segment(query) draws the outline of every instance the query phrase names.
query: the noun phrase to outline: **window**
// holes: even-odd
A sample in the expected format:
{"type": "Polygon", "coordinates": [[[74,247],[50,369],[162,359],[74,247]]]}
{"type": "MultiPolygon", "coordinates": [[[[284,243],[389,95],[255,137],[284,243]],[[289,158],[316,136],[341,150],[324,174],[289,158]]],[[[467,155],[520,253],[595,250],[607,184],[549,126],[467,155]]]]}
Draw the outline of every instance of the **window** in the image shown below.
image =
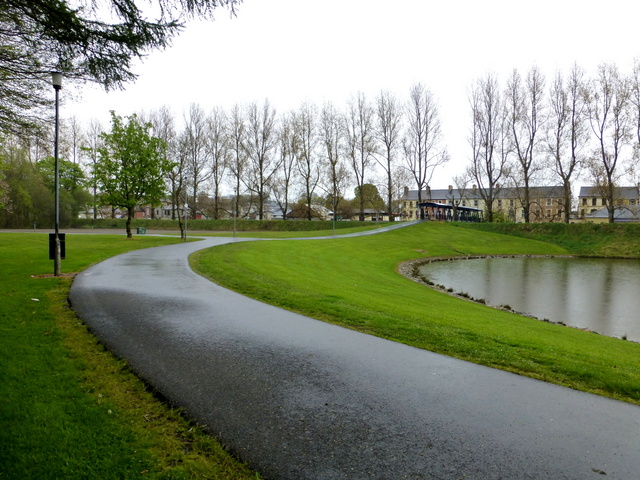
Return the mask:
{"type": "Polygon", "coordinates": [[[466,206],[466,200],[463,200],[462,202],[462,206],[466,206]]]}
{"type": "Polygon", "coordinates": [[[512,199],[509,200],[509,204],[512,208],[514,205],[514,200],[512,199]]]}
{"type": "Polygon", "coordinates": [[[477,207],[478,205],[478,200],[474,200],[474,206],[477,207]]]}
{"type": "Polygon", "coordinates": [[[587,198],[583,198],[582,201],[582,205],[585,206],[587,205],[587,198]]]}
{"type": "Polygon", "coordinates": [[[546,206],[549,207],[552,205],[552,200],[549,198],[547,198],[546,201],[546,206]]]}
{"type": "Polygon", "coordinates": [[[498,201],[498,208],[502,208],[502,201],[500,198],[498,201]]]}
{"type": "Polygon", "coordinates": [[[596,206],[597,204],[597,198],[593,197],[595,198],[592,198],[592,206],[596,206]]]}
{"type": "Polygon", "coordinates": [[[630,205],[636,205],[636,199],[630,199],[630,205]]]}

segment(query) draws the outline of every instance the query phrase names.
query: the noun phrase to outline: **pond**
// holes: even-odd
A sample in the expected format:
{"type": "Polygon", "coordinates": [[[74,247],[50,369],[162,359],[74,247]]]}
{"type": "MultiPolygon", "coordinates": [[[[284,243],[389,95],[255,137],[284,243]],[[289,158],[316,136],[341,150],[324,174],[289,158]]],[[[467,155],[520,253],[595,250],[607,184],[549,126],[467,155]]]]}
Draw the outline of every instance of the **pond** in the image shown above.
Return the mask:
{"type": "Polygon", "coordinates": [[[456,293],[465,293],[476,299],[484,299],[487,304],[493,306],[508,306],[515,311],[529,314],[539,318],[597,332],[606,335],[640,342],[640,260],[566,258],[558,257],[546,258],[532,257],[492,258],[431,262],[420,267],[420,274],[437,285],[442,285],[456,293]]]}

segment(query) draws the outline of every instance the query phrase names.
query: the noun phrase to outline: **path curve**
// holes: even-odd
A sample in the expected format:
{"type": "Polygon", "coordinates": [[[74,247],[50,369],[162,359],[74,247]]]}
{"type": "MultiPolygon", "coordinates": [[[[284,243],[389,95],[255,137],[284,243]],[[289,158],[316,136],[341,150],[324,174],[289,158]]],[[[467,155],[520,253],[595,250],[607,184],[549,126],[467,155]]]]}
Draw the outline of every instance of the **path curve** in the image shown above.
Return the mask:
{"type": "Polygon", "coordinates": [[[205,280],[189,268],[187,256],[195,251],[235,240],[227,238],[209,238],[200,242],[159,247],[122,254],[88,269],[75,278],[70,295],[73,308],[103,342],[172,403],[184,407],[190,417],[203,424],[231,450],[267,478],[299,480],[368,479],[634,479],[640,471],[640,407],[495,370],[338,327],[257,302],[205,280]]]}

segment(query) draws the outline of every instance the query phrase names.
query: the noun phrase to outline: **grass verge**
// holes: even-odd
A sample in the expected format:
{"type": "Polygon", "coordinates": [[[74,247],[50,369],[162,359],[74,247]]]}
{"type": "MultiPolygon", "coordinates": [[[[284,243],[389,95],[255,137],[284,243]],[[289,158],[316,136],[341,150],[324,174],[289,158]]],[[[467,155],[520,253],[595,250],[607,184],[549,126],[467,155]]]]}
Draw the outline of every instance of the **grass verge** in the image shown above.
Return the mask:
{"type": "MultiPolygon", "coordinates": [[[[180,411],[161,402],[129,370],[125,362],[117,359],[103,348],[68,307],[67,298],[71,278],[35,278],[31,276],[51,273],[53,266],[47,255],[47,235],[0,233],[0,239],[0,297],[0,396],[2,400],[0,440],[0,478],[15,479],[33,478],[44,479],[77,478],[131,479],[138,478],[171,479],[207,478],[216,479],[256,479],[256,474],[230,456],[216,441],[181,416],[180,411]]],[[[180,240],[157,237],[138,237],[128,240],[122,236],[86,235],[67,235],[67,259],[62,262],[63,272],[79,271],[110,256],[130,250],[176,242],[180,240]]]]}
{"type": "Polygon", "coordinates": [[[566,248],[548,243],[446,224],[424,223],[419,225],[368,237],[282,242],[235,243],[196,253],[190,260],[195,270],[222,285],[254,298],[316,318],[421,348],[581,390],[640,404],[640,370],[638,364],[640,345],[539,321],[465,301],[425,287],[400,276],[396,270],[400,262],[423,257],[498,254],[554,255],[572,253],[566,248]]]}

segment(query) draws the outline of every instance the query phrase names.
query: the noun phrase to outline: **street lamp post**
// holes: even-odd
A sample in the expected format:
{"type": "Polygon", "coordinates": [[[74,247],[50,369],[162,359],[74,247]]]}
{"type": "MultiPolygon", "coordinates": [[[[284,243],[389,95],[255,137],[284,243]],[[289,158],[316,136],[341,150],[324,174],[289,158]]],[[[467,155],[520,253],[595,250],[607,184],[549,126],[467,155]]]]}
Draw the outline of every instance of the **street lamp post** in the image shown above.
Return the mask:
{"type": "Polygon", "coordinates": [[[59,191],[59,157],[58,153],[59,137],[59,92],[62,87],[62,74],[59,72],[52,72],[52,84],[55,91],[55,123],[54,146],[54,160],[55,162],[54,173],[55,219],[55,239],[54,262],[54,276],[60,276],[61,270],[61,247],[59,233],[59,204],[60,200],[59,191]]]}
{"type": "Polygon", "coordinates": [[[187,232],[188,212],[188,204],[185,204],[184,213],[184,219],[185,223],[184,232],[184,242],[187,242],[188,240],[187,236],[187,232]]]}

